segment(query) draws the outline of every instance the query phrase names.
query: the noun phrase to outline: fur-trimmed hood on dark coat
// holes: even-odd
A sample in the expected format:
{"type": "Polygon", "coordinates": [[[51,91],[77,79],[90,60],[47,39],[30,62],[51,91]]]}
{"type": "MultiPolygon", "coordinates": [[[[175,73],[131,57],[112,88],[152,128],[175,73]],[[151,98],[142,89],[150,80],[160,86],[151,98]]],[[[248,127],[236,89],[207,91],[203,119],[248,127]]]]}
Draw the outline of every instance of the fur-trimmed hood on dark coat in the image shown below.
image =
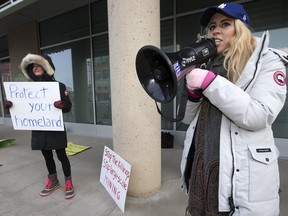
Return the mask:
{"type": "Polygon", "coordinates": [[[55,66],[54,65],[51,58],[47,55],[31,54],[29,53],[23,58],[20,66],[21,70],[24,75],[28,80],[39,81],[54,81],[55,66]],[[35,76],[32,70],[33,68],[33,64],[37,64],[41,66],[44,70],[44,74],[40,77],[39,76],[35,76]]]}

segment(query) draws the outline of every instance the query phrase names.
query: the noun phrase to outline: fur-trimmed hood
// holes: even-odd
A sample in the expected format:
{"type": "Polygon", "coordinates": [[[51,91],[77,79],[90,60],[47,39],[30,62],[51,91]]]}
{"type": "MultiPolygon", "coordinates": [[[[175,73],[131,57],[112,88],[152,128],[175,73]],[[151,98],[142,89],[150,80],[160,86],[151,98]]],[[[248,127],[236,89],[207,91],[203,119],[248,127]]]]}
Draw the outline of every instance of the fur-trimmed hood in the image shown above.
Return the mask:
{"type": "Polygon", "coordinates": [[[45,71],[44,77],[40,78],[41,79],[40,80],[47,81],[50,79],[54,80],[55,67],[51,59],[48,55],[44,55],[32,54],[29,53],[23,58],[20,66],[21,70],[25,77],[29,80],[35,80],[33,81],[39,80],[34,74],[32,70],[32,68],[33,64],[37,64],[42,66],[45,71]],[[48,79],[48,80],[45,79],[49,78],[48,79]]]}

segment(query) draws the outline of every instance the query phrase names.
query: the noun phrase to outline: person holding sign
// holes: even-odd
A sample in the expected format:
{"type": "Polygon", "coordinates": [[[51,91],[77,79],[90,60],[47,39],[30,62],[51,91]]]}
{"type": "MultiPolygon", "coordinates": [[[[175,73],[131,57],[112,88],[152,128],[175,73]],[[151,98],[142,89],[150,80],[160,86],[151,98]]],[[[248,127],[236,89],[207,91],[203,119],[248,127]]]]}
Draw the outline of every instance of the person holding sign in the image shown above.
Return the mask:
{"type": "MultiPolygon", "coordinates": [[[[57,177],[56,169],[56,165],[53,156],[53,150],[55,150],[58,158],[61,163],[65,178],[65,198],[68,199],[72,198],[75,195],[71,177],[71,166],[65,150],[67,146],[67,136],[66,131],[64,126],[64,131],[54,131],[32,130],[32,134],[31,141],[32,150],[41,150],[45,160],[48,171],[48,177],[45,183],[45,187],[40,193],[41,196],[47,196],[60,187],[59,181],[57,177]]],[[[23,59],[21,63],[21,68],[22,72],[28,80],[35,81],[45,82],[56,81],[54,77],[55,67],[50,57],[47,55],[27,54],[23,59]]],[[[59,82],[61,100],[53,102],[55,107],[61,109],[64,114],[70,111],[72,104],[70,100],[68,92],[65,85],[63,83],[59,82]]],[[[13,106],[13,102],[5,100],[4,103],[5,108],[10,108],[13,106]]]]}

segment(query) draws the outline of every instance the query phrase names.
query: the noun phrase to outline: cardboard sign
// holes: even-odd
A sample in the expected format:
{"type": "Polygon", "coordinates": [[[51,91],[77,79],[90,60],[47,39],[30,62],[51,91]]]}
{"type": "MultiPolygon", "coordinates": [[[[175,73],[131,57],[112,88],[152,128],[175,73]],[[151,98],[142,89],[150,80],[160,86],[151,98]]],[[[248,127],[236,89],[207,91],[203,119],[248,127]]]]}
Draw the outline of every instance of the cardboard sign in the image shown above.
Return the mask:
{"type": "Polygon", "coordinates": [[[100,177],[100,181],[110,195],[116,203],[123,213],[124,213],[125,208],[125,204],[128,187],[130,177],[131,165],[128,163],[117,154],[107,147],[105,145],[103,156],[101,171],[100,177]]]}
{"type": "Polygon", "coordinates": [[[13,105],[10,109],[10,113],[13,126],[15,130],[36,130],[63,131],[64,127],[62,110],[54,107],[54,102],[60,100],[59,83],[57,82],[4,82],[4,87],[6,95],[7,100],[11,101],[13,105]]]}
{"type": "Polygon", "coordinates": [[[69,141],[67,143],[67,146],[65,150],[67,155],[70,156],[72,156],[84,151],[92,147],[80,145],[78,144],[74,144],[73,142],[69,141]]]}

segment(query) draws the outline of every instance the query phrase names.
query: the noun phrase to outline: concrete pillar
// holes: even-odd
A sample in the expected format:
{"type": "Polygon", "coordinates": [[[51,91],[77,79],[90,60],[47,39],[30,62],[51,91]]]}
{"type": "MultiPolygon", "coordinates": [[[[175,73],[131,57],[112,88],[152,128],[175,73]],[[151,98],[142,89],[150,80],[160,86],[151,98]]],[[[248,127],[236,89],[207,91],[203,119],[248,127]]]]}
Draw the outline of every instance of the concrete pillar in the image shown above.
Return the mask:
{"type": "Polygon", "coordinates": [[[137,52],[142,46],[150,44],[159,47],[160,45],[160,0],[108,0],[109,47],[111,82],[113,141],[113,150],[131,164],[131,177],[129,182],[128,195],[136,197],[143,197],[155,193],[160,188],[161,182],[161,121],[160,116],[157,112],[154,101],[146,93],[142,87],[138,79],[135,67],[135,60],[137,52]]]}

